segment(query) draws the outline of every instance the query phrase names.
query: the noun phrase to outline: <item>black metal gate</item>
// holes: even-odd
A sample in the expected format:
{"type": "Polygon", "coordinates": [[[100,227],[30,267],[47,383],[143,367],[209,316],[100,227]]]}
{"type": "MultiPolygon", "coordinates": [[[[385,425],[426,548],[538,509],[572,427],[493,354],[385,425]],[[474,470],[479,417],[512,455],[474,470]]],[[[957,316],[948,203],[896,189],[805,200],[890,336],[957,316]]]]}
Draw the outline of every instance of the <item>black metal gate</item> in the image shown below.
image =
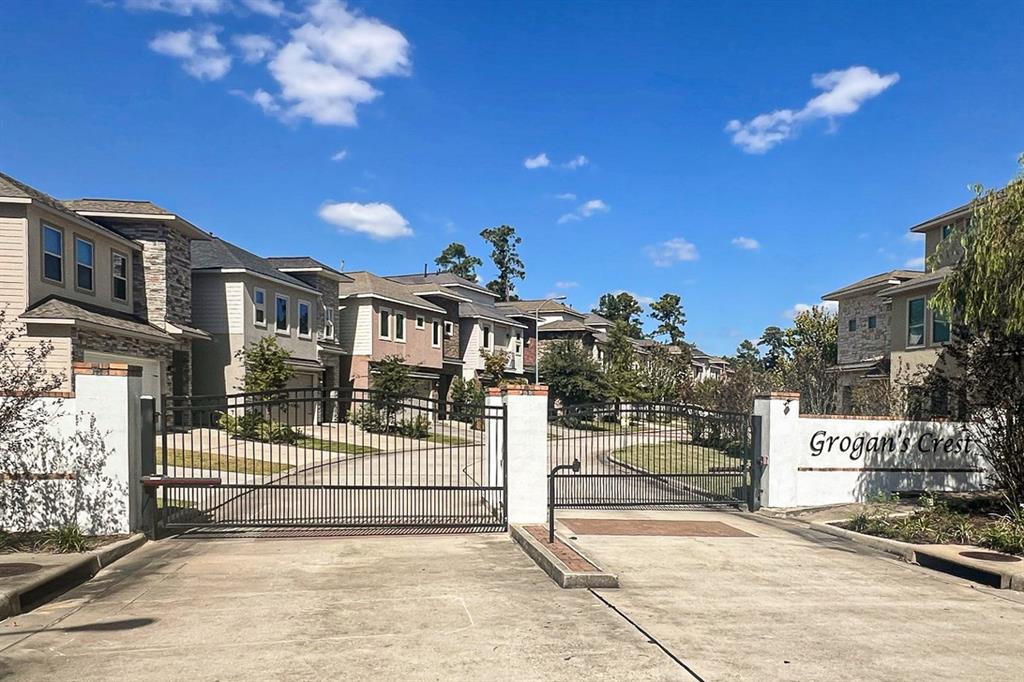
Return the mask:
{"type": "Polygon", "coordinates": [[[687,405],[606,403],[559,408],[550,413],[548,426],[549,460],[553,499],[548,503],[561,508],[637,508],[661,506],[745,506],[753,510],[757,505],[758,469],[754,457],[754,419],[749,414],[718,412],[687,405]],[[578,473],[570,465],[579,460],[578,473]]]}
{"type": "Polygon", "coordinates": [[[162,525],[168,528],[217,527],[312,527],[497,531],[506,529],[505,407],[439,405],[437,400],[357,390],[328,391],[310,388],[267,394],[239,394],[220,396],[168,396],[163,399],[164,412],[155,455],[158,476],[146,482],[155,491],[162,525]]]}

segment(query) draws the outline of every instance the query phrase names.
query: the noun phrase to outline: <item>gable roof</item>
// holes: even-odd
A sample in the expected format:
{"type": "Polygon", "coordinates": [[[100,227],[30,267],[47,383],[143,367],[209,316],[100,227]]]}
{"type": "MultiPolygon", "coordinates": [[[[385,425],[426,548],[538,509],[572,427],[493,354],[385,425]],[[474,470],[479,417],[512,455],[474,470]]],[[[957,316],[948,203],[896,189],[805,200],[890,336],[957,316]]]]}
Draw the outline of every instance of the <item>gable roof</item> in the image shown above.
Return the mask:
{"type": "Polygon", "coordinates": [[[21,203],[36,203],[80,224],[84,224],[94,229],[114,237],[119,241],[130,244],[134,250],[141,248],[137,243],[111,229],[78,214],[63,202],[0,171],[0,203],[4,198],[28,200],[21,203]]]}
{"type": "Polygon", "coordinates": [[[584,320],[586,315],[561,302],[548,299],[520,299],[522,300],[503,302],[497,302],[496,305],[503,308],[509,308],[514,309],[523,314],[528,314],[532,317],[536,314],[539,307],[539,312],[566,314],[584,320]]]}
{"type": "Polygon", "coordinates": [[[554,320],[540,325],[539,330],[541,332],[577,331],[588,332],[593,331],[581,321],[577,320],[554,320]]]}
{"type": "Polygon", "coordinates": [[[921,233],[926,232],[936,227],[959,219],[968,215],[971,211],[972,202],[957,207],[946,212],[917,224],[910,228],[910,232],[921,233]]]}
{"type": "Polygon", "coordinates": [[[192,239],[208,239],[210,235],[187,220],[178,215],[147,200],[135,200],[96,198],[81,198],[62,201],[66,206],[80,215],[88,217],[121,217],[126,219],[157,220],[172,222],[192,239]]]}
{"type": "Polygon", "coordinates": [[[893,286],[901,282],[918,277],[923,274],[922,271],[899,269],[873,275],[848,285],[822,296],[822,300],[836,300],[858,294],[868,293],[877,288],[883,288],[887,286],[893,286]]]}
{"type": "Polygon", "coordinates": [[[277,269],[270,261],[217,237],[207,240],[191,242],[192,271],[221,271],[242,270],[307,291],[319,293],[306,283],[277,269]]]}
{"type": "Polygon", "coordinates": [[[595,326],[613,326],[614,322],[596,313],[590,312],[592,313],[587,313],[584,320],[585,324],[595,326]]]}
{"type": "Polygon", "coordinates": [[[391,278],[382,277],[366,271],[346,272],[346,276],[352,281],[339,283],[339,298],[376,298],[439,313],[446,313],[445,309],[426,300],[416,293],[415,287],[395,281],[391,278]]]}
{"type": "Polygon", "coordinates": [[[469,318],[481,318],[507,325],[522,328],[526,328],[526,326],[515,320],[500,309],[495,306],[475,301],[467,301],[459,303],[459,313],[460,317],[469,318]]]}
{"type": "Polygon", "coordinates": [[[273,265],[283,272],[323,272],[336,279],[343,281],[351,281],[351,278],[339,271],[309,256],[295,256],[291,257],[269,257],[265,259],[273,265]]]}
{"type": "Polygon", "coordinates": [[[449,272],[434,272],[436,273],[395,275],[387,276],[388,279],[405,284],[420,284],[433,283],[453,287],[457,286],[473,290],[497,298],[497,295],[493,292],[477,283],[464,278],[449,272]]]}

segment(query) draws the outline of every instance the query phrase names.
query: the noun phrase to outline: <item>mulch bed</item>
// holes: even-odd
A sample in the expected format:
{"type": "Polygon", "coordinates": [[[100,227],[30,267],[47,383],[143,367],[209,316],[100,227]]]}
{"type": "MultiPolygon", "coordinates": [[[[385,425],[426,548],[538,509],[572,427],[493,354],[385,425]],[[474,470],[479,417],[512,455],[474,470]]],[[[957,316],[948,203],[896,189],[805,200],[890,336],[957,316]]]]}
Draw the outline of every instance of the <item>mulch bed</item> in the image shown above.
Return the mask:
{"type": "MultiPolygon", "coordinates": [[[[28,553],[61,553],[50,546],[46,532],[27,532],[7,533],[0,530],[0,555],[23,552],[28,553]]],[[[128,537],[127,535],[100,535],[100,536],[87,536],[87,550],[91,550],[128,537]]]]}

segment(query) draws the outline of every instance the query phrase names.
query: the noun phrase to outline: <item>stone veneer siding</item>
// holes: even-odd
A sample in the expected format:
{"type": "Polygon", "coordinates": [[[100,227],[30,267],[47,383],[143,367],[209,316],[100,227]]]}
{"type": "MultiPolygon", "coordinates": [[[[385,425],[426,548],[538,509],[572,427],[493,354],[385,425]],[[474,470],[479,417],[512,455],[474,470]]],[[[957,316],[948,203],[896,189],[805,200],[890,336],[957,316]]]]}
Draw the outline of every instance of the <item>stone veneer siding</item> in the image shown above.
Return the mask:
{"type": "Polygon", "coordinates": [[[169,395],[172,391],[171,379],[175,370],[173,363],[173,352],[177,350],[186,352],[189,359],[184,366],[186,393],[191,393],[191,363],[190,342],[184,341],[176,344],[164,343],[138,338],[88,330],[77,330],[72,339],[72,362],[84,362],[84,351],[89,351],[137,356],[148,359],[154,359],[163,361],[164,370],[162,392],[169,395]]]}
{"type": "Polygon", "coordinates": [[[888,355],[890,348],[890,304],[873,292],[861,296],[840,300],[838,311],[838,363],[845,364],[869,360],[888,355]],[[876,316],[876,329],[868,329],[868,316],[876,316]],[[857,319],[856,331],[850,332],[848,327],[850,319],[857,319]]]}

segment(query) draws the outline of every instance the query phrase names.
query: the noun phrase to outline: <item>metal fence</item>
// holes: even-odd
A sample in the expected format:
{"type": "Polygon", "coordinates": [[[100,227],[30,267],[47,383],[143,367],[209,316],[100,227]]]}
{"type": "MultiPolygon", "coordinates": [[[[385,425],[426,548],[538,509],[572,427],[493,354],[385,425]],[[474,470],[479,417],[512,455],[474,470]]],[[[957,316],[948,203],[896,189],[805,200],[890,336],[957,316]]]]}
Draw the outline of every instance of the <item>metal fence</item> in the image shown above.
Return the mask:
{"type": "Polygon", "coordinates": [[[559,408],[550,412],[548,427],[549,467],[552,471],[550,505],[565,508],[636,508],[691,505],[730,506],[755,506],[752,418],[748,414],[717,412],[688,405],[603,403],[559,408]],[[578,473],[572,472],[570,465],[579,460],[578,473]]]}
{"type": "Polygon", "coordinates": [[[299,389],[265,394],[163,397],[162,431],[156,438],[156,468],[159,476],[147,484],[155,490],[163,526],[170,528],[206,526],[241,527],[316,527],[501,531],[506,528],[505,407],[441,404],[434,399],[360,390],[299,389]]]}

